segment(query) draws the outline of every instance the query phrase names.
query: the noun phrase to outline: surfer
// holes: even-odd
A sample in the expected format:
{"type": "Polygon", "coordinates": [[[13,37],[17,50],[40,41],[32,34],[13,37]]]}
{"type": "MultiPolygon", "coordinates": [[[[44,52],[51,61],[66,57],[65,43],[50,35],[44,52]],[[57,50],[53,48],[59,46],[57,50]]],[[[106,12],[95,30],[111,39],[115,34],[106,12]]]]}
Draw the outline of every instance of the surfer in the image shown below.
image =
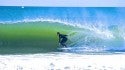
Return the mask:
{"type": "Polygon", "coordinates": [[[57,34],[59,37],[59,46],[60,44],[64,47],[67,47],[65,43],[66,43],[67,39],[67,36],[69,35],[64,35],[59,33],[58,31],[57,34]]]}

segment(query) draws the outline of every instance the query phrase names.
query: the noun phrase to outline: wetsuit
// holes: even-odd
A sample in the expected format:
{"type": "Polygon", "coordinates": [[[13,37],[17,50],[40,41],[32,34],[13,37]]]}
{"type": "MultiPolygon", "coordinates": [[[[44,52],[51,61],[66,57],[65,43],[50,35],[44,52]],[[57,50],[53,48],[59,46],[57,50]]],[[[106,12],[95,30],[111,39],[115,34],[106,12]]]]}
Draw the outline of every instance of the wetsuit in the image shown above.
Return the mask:
{"type": "Polygon", "coordinates": [[[59,34],[59,42],[63,47],[67,47],[65,44],[65,43],[67,40],[67,35],[59,34]]]}

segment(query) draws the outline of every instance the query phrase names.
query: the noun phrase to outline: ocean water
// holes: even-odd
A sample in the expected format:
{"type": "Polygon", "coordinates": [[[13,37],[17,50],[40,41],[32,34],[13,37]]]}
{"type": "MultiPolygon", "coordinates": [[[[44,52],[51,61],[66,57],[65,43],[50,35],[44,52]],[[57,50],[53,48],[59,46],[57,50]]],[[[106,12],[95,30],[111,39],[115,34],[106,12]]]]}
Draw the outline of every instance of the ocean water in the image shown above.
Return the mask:
{"type": "Polygon", "coordinates": [[[30,7],[10,6],[0,6],[0,70],[54,70],[125,70],[125,62],[124,64],[125,58],[125,23],[125,19],[124,21],[125,15],[125,8],[123,7],[30,7]],[[57,32],[68,35],[68,40],[66,44],[69,48],[60,48],[58,43],[58,39],[57,32]]]}

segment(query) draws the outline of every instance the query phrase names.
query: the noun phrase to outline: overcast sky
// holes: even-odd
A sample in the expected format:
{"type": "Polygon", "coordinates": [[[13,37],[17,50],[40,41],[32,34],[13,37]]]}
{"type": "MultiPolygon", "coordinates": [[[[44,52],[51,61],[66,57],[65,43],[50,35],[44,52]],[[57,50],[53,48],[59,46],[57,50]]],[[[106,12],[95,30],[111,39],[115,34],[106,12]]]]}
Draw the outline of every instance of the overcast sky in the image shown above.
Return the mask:
{"type": "Polygon", "coordinates": [[[125,7],[125,0],[0,0],[0,6],[55,6],[60,7],[58,6],[65,7],[125,7]]]}

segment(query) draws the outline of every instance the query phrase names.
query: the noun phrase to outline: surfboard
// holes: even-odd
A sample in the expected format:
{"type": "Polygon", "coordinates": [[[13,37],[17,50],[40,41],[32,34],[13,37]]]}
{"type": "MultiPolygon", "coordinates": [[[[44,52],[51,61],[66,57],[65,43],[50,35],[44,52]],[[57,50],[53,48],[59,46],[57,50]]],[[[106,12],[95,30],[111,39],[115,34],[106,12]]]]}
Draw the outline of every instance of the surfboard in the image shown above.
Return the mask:
{"type": "Polygon", "coordinates": [[[57,50],[64,52],[67,52],[71,50],[73,48],[69,47],[65,47],[61,48],[57,48],[57,50]]]}

